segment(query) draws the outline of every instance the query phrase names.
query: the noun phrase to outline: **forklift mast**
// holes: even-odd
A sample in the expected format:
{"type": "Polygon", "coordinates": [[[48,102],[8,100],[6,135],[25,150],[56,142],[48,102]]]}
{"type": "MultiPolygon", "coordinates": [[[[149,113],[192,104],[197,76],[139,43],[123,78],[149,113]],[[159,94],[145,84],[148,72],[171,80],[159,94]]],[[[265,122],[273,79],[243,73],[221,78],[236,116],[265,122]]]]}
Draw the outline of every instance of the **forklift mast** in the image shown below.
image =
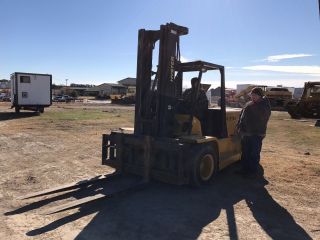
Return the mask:
{"type": "Polygon", "coordinates": [[[174,115],[174,107],[177,97],[182,95],[182,77],[175,78],[175,66],[180,60],[179,37],[188,33],[188,28],[177,25],[173,23],[169,23],[165,25],[161,25],[160,30],[156,31],[143,29],[139,30],[138,46],[137,69],[136,99],[134,133],[136,135],[146,135],[162,137],[169,136],[172,128],[174,115]],[[157,73],[152,72],[152,64],[153,50],[157,41],[159,41],[159,55],[157,73]],[[154,79],[151,78],[155,75],[154,79]]]}
{"type": "MultiPolygon", "coordinates": [[[[175,125],[175,114],[179,112],[178,107],[181,102],[182,94],[182,81],[184,72],[198,72],[198,77],[201,82],[202,73],[211,70],[219,70],[221,78],[221,107],[217,124],[219,127],[218,137],[227,137],[226,122],[225,91],[224,66],[201,61],[197,61],[184,63],[180,63],[180,36],[188,34],[188,28],[171,23],[160,26],[160,30],[155,31],[143,29],[139,30],[137,68],[135,117],[134,130],[134,135],[140,135],[164,138],[173,136],[175,125]],[[152,68],[153,51],[157,41],[159,41],[159,54],[157,71],[153,73],[152,68]]],[[[195,104],[199,88],[193,98],[193,105],[190,109],[192,113],[196,108],[195,104]]],[[[190,114],[190,126],[192,121],[193,116],[190,114]]]]}

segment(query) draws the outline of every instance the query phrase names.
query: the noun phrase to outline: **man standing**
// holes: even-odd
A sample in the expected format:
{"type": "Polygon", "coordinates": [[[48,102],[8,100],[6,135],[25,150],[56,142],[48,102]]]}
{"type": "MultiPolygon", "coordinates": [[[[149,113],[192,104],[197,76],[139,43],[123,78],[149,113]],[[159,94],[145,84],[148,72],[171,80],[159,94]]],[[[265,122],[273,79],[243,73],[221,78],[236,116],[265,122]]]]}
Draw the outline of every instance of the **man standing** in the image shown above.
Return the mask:
{"type": "Polygon", "coordinates": [[[260,154],[262,146],[262,141],[266,134],[267,125],[269,118],[271,114],[271,110],[269,101],[266,96],[264,96],[262,88],[256,87],[252,89],[250,95],[252,100],[246,104],[241,113],[237,127],[238,127],[238,131],[241,137],[242,151],[241,164],[242,162],[242,169],[241,173],[247,176],[253,177],[257,175],[258,168],[260,160],[260,154]]]}

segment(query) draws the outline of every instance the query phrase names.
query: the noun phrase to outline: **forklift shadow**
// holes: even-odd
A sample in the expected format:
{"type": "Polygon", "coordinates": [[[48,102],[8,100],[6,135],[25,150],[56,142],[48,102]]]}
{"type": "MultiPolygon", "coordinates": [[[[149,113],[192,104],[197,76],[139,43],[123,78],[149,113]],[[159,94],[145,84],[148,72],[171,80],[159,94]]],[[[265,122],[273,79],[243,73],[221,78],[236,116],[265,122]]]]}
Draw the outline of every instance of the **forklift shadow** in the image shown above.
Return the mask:
{"type": "Polygon", "coordinates": [[[37,112],[22,112],[18,113],[12,112],[0,112],[0,121],[11,120],[15,119],[26,118],[31,117],[38,116],[41,115],[37,112]]]}
{"type": "MultiPolygon", "coordinates": [[[[57,220],[45,226],[28,232],[27,236],[36,236],[52,230],[90,214],[97,213],[91,222],[74,238],[78,240],[92,239],[197,239],[206,227],[205,232],[210,235],[209,239],[229,236],[230,239],[239,239],[236,213],[233,206],[241,201],[246,203],[256,221],[271,239],[312,239],[305,230],[297,224],[289,212],[274,200],[265,187],[267,181],[263,178],[252,180],[248,180],[234,174],[235,167],[231,166],[220,174],[213,185],[197,189],[190,189],[190,187],[180,187],[158,183],[151,183],[147,189],[130,194],[85,205],[76,213],[57,220]],[[228,220],[219,216],[224,210],[228,220]]],[[[242,227],[241,232],[250,232],[251,221],[244,222],[240,222],[242,227]]]]}

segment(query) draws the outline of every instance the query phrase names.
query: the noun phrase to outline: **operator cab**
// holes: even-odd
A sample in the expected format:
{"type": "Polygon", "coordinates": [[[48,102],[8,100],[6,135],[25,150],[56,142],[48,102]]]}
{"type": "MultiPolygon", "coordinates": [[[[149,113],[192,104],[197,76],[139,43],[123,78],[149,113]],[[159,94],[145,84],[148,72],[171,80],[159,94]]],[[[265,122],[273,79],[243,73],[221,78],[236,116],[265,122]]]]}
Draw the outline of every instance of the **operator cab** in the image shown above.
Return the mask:
{"type": "Polygon", "coordinates": [[[178,63],[176,69],[177,73],[175,78],[175,82],[177,83],[176,89],[181,89],[181,93],[176,96],[178,97],[176,111],[178,118],[176,117],[180,125],[180,131],[175,133],[181,135],[190,135],[213,136],[219,138],[223,138],[229,136],[226,121],[226,107],[224,97],[225,93],[224,72],[224,67],[220,65],[210,63],[201,61],[194,61],[196,62],[178,63]],[[182,98],[182,83],[183,73],[190,72],[198,72],[198,79],[200,80],[200,84],[197,90],[200,91],[201,86],[205,92],[210,88],[210,84],[201,85],[202,74],[206,72],[212,70],[218,70],[220,73],[221,95],[221,106],[214,108],[208,108],[204,110],[203,117],[202,119],[197,119],[194,113],[197,107],[196,98],[194,96],[193,106],[188,106],[187,110],[184,103],[184,101],[182,98]],[[195,127],[201,131],[197,130],[191,131],[195,127]],[[200,127],[196,127],[197,124],[200,124],[200,127]],[[186,117],[187,114],[190,117],[186,117]]]}

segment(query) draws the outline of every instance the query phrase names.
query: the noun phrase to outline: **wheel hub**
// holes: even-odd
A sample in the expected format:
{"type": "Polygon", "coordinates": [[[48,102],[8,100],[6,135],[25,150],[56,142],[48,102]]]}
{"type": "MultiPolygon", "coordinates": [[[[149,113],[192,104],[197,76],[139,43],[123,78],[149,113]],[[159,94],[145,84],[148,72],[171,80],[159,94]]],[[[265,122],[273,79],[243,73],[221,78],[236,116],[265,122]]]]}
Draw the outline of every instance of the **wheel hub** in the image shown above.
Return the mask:
{"type": "Polygon", "coordinates": [[[206,181],[208,181],[212,176],[214,169],[214,160],[212,155],[211,154],[207,154],[203,156],[200,162],[200,176],[201,180],[206,181]]]}

